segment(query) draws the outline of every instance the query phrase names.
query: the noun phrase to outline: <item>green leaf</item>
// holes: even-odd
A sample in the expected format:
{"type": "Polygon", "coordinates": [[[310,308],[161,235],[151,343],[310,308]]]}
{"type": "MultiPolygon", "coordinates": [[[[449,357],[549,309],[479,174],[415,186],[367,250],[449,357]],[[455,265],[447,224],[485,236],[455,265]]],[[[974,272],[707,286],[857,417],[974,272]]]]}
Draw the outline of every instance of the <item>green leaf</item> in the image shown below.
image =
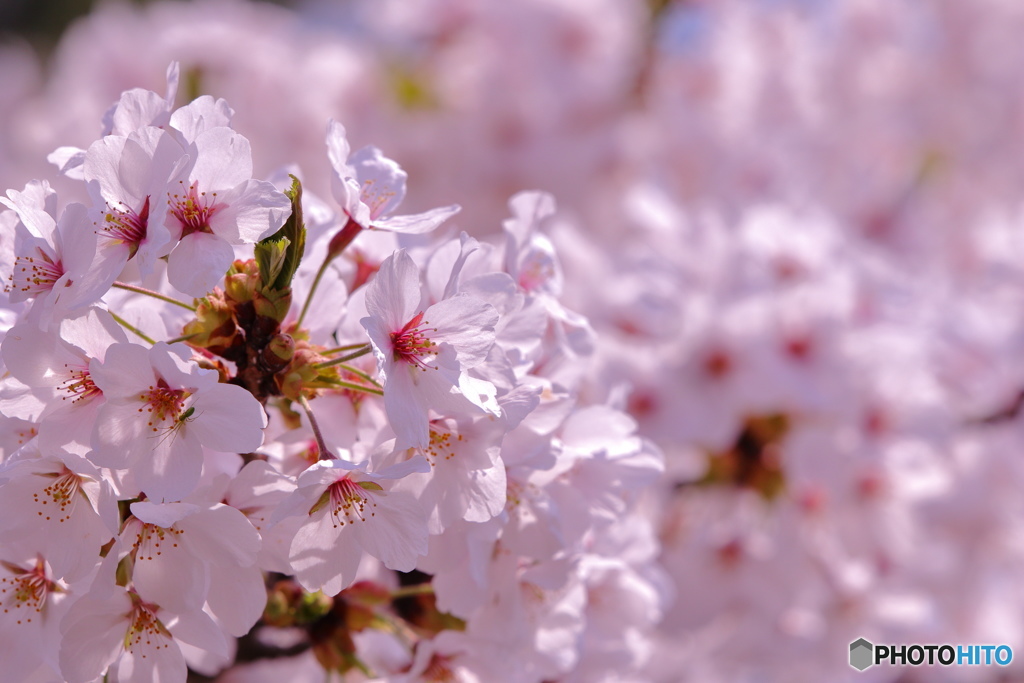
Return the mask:
{"type": "Polygon", "coordinates": [[[257,262],[262,282],[266,287],[266,283],[274,283],[279,277],[285,265],[290,240],[285,236],[280,239],[268,242],[264,241],[255,249],[255,258],[257,262]]]}
{"type": "Polygon", "coordinates": [[[301,205],[302,185],[296,176],[292,175],[292,187],[284,192],[291,201],[292,212],[279,231],[257,243],[255,250],[255,259],[259,265],[264,289],[270,291],[282,291],[288,289],[301,260],[305,248],[306,232],[301,205]]]}

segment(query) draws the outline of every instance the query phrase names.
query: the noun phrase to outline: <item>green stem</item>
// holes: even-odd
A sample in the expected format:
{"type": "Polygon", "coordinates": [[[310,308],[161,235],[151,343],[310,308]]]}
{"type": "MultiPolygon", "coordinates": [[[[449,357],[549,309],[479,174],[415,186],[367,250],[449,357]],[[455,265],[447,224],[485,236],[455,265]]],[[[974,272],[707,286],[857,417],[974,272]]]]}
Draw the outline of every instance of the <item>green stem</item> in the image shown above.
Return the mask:
{"type": "Polygon", "coordinates": [[[115,281],[112,286],[118,288],[152,297],[168,303],[170,303],[194,312],[197,310],[195,307],[185,303],[151,290],[137,286],[117,281],[115,281]]]}
{"type": "Polygon", "coordinates": [[[379,388],[383,387],[377,380],[361,370],[352,366],[345,364],[340,364],[339,366],[346,371],[359,377],[379,388]]]}
{"type": "Polygon", "coordinates": [[[298,400],[305,412],[312,428],[319,451],[318,460],[329,460],[334,459],[334,455],[328,450],[315,417],[304,395],[300,394],[298,400]]]}
{"type": "Polygon", "coordinates": [[[337,347],[319,352],[322,355],[328,355],[344,351],[348,351],[354,349],[358,349],[366,346],[366,342],[361,342],[338,347],[337,347]]]}
{"type": "Polygon", "coordinates": [[[362,230],[361,226],[350,218],[345,225],[329,242],[327,253],[323,262],[318,270],[297,321],[295,325],[296,329],[300,328],[322,277],[329,265],[354,239],[362,230]]]}
{"type": "Polygon", "coordinates": [[[392,600],[403,598],[422,595],[434,594],[434,589],[431,583],[420,584],[405,586],[396,589],[390,593],[392,600]]]}
{"type": "Polygon", "coordinates": [[[148,343],[153,345],[157,342],[145,334],[111,311],[108,311],[116,322],[135,334],[148,343]]]}
{"type": "Polygon", "coordinates": [[[379,396],[383,396],[383,391],[381,390],[336,379],[319,377],[319,381],[332,387],[353,390],[371,394],[379,396]]]}
{"type": "Polygon", "coordinates": [[[315,293],[324,274],[333,258],[327,257],[318,270],[295,325],[295,329],[300,329],[303,321],[307,313],[315,293]]]}
{"type": "Polygon", "coordinates": [[[193,334],[183,335],[170,340],[166,343],[170,344],[184,342],[198,335],[200,333],[191,333],[193,334]]]}
{"type": "Polygon", "coordinates": [[[367,354],[371,351],[371,346],[367,344],[358,351],[344,356],[320,363],[315,364],[313,368],[320,369],[343,364],[349,361],[367,354]]]}

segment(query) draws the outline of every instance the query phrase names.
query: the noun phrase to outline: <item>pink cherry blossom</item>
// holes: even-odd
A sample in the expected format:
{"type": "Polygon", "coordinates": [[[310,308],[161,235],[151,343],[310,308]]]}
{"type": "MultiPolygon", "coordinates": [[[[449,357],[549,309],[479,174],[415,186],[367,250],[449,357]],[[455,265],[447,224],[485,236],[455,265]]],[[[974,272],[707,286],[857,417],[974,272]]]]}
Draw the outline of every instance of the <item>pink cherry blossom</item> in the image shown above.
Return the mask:
{"type": "Polygon", "coordinates": [[[384,262],[366,292],[366,307],[370,316],[361,320],[370,337],[380,372],[385,380],[384,398],[389,419],[399,438],[399,447],[428,447],[429,409],[450,416],[487,412],[496,415],[500,413],[493,386],[488,382],[472,377],[468,371],[483,361],[493,342],[493,330],[499,316],[490,305],[466,295],[457,295],[421,309],[419,270],[407,254],[401,250],[384,262]]]}
{"type": "Polygon", "coordinates": [[[319,461],[299,476],[296,489],[278,508],[274,519],[300,515],[306,519],[291,543],[290,562],[298,581],[309,590],[321,590],[328,595],[335,595],[354,582],[362,551],[378,558],[390,569],[408,571],[414,568],[418,557],[427,551],[427,534],[426,519],[420,506],[409,493],[391,490],[391,483],[415,472],[425,472],[430,466],[421,458],[414,458],[374,473],[347,461],[338,459],[319,461]]]}

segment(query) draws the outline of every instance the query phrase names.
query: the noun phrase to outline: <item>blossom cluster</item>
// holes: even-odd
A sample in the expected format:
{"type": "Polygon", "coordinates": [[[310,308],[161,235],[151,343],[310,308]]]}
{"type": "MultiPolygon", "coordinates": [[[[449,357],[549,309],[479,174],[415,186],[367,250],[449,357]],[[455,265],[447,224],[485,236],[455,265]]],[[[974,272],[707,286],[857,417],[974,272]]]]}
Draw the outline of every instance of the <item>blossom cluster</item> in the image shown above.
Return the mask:
{"type": "Polygon", "coordinates": [[[634,512],[635,497],[664,469],[659,451],[636,435],[636,422],[612,406],[582,400],[577,387],[594,347],[588,323],[559,302],[558,261],[544,232],[555,201],[540,191],[514,195],[502,239],[490,244],[450,230],[429,238],[460,210],[457,204],[411,215],[399,212],[408,175],[374,146],[351,152],[343,125],[329,121],[324,154],[331,164],[331,199],[304,192],[297,176],[282,171],[272,181],[253,178],[251,143],[231,127],[233,109],[208,95],[175,108],[180,70],[172,63],[166,93],[127,90],[105,116],[103,136],[84,149],[64,146],[49,156],[63,175],[84,185],[85,202],[64,202],[47,181],[34,181],[2,198],[3,263],[9,272],[1,353],[4,362],[0,548],[2,664],[6,681],[184,681],[188,669],[214,676],[246,654],[230,675],[251,676],[262,661],[292,653],[295,666],[390,680],[545,680],[612,664],[623,673],[640,667],[661,605],[650,524],[634,512]],[[626,628],[638,636],[622,645],[617,601],[635,605],[626,628]],[[498,655],[517,658],[514,673],[495,668],[498,655]]]}
{"type": "Polygon", "coordinates": [[[295,0],[293,9],[246,0],[155,0],[142,6],[104,2],[62,36],[44,70],[25,46],[0,43],[0,187],[10,187],[0,219],[0,272],[10,276],[10,304],[0,308],[5,384],[0,388],[1,504],[12,522],[0,534],[4,585],[49,586],[46,622],[0,639],[7,675],[71,680],[71,659],[121,678],[143,677],[117,648],[77,644],[99,633],[99,604],[177,638],[166,650],[221,682],[345,680],[757,682],[1006,680],[1022,667],[856,672],[848,664],[848,644],[862,637],[877,643],[1004,643],[1024,650],[1022,418],[1024,295],[1021,133],[1024,13],[1018,0],[516,0],[295,0]],[[166,572],[133,549],[142,527],[165,529],[153,557],[186,536],[215,537],[166,572]],[[45,531],[34,500],[62,497],[73,484],[96,515],[45,531]]]}

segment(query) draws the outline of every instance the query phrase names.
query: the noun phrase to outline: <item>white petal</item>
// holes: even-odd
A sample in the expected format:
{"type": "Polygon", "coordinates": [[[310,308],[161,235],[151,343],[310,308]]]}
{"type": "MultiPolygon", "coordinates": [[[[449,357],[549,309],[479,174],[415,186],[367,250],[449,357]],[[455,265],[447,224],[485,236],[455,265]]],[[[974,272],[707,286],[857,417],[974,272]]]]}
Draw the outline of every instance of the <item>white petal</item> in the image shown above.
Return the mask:
{"type": "Polygon", "coordinates": [[[419,269],[404,250],[399,250],[383,262],[367,289],[366,296],[366,307],[369,314],[382,319],[392,332],[397,332],[417,313],[421,299],[419,269]]]}
{"type": "Polygon", "coordinates": [[[184,293],[197,298],[204,296],[220,283],[234,259],[234,251],[226,241],[217,235],[206,233],[194,233],[184,237],[171,253],[169,257],[167,275],[170,282],[175,288],[184,293]]]}
{"type": "Polygon", "coordinates": [[[445,207],[441,207],[417,214],[393,216],[386,218],[375,220],[372,227],[406,234],[421,234],[432,231],[461,210],[460,205],[451,205],[445,207]]]}
{"type": "Polygon", "coordinates": [[[249,453],[260,447],[263,442],[263,429],[267,424],[267,417],[260,403],[246,390],[235,385],[217,384],[197,394],[194,405],[195,411],[194,416],[187,426],[207,448],[226,452],[249,453]]]}
{"type": "Polygon", "coordinates": [[[361,201],[368,206],[372,221],[388,215],[396,209],[405,196],[407,175],[395,161],[385,157],[379,148],[370,146],[361,149],[350,157],[349,163],[355,171],[360,188],[361,201]]]}

